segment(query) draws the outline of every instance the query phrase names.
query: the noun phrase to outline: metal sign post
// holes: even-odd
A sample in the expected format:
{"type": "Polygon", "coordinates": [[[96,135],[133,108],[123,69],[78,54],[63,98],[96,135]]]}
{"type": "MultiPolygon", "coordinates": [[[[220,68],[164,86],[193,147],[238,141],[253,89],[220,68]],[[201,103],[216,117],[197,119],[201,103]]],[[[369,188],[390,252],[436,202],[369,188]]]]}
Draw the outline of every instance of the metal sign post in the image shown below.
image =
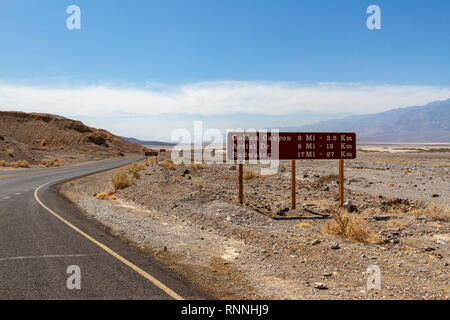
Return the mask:
{"type": "Polygon", "coordinates": [[[344,201],[344,160],[339,160],[339,205],[342,206],[344,201]]]}
{"type": "Polygon", "coordinates": [[[243,164],[239,164],[238,166],[239,168],[238,179],[239,197],[239,203],[242,204],[243,204],[243,164]]]}
{"type": "Polygon", "coordinates": [[[291,160],[291,210],[295,210],[296,206],[296,167],[295,160],[291,160]]]}

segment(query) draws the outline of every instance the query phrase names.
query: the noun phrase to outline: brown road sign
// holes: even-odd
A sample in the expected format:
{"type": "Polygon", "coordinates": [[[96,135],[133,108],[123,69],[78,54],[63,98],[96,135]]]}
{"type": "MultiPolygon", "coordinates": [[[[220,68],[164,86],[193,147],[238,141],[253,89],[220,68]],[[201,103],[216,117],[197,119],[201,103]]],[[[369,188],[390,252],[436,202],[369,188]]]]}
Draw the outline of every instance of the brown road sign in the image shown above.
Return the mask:
{"type": "Polygon", "coordinates": [[[227,159],[244,161],[247,160],[290,160],[313,159],[354,159],[356,156],[356,134],[348,132],[281,132],[277,133],[265,132],[229,132],[227,138],[227,159]]]}
{"type": "Polygon", "coordinates": [[[147,151],[146,153],[145,151],[145,156],[158,156],[158,152],[154,151],[147,151]]]}

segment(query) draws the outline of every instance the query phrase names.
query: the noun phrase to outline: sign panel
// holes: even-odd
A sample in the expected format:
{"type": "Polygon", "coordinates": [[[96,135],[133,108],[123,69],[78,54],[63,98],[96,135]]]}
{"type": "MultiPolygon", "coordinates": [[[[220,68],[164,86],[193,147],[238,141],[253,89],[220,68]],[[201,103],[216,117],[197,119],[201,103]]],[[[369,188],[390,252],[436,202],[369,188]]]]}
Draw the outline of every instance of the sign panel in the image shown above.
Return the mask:
{"type": "Polygon", "coordinates": [[[158,156],[158,152],[154,151],[147,151],[146,153],[145,151],[145,156],[158,156]]]}
{"type": "Polygon", "coordinates": [[[290,160],[313,159],[354,159],[356,156],[356,134],[348,132],[242,132],[229,132],[227,136],[227,159],[244,161],[247,160],[290,160]]]}

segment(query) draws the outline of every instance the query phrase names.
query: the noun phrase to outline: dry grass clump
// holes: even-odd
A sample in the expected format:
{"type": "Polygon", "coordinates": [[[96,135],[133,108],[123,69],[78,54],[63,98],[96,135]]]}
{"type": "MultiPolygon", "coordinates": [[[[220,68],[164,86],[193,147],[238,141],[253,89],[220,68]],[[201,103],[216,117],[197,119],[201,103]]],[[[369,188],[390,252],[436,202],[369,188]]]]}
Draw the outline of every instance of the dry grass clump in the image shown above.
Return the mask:
{"type": "Polygon", "coordinates": [[[116,200],[118,199],[114,196],[108,193],[104,192],[101,193],[97,194],[96,193],[95,197],[100,200],[116,200]]]}
{"type": "Polygon", "coordinates": [[[446,221],[450,220],[450,208],[446,205],[444,203],[436,202],[432,202],[423,209],[417,209],[411,212],[417,217],[424,215],[423,216],[433,219],[433,220],[446,221]]]}
{"type": "Polygon", "coordinates": [[[44,167],[59,167],[64,165],[64,160],[60,159],[44,159],[41,161],[41,165],[44,167]]]}
{"type": "Polygon", "coordinates": [[[324,184],[322,185],[328,184],[333,181],[339,181],[339,175],[335,174],[326,174],[317,179],[317,182],[320,184],[324,184]]]}
{"type": "Polygon", "coordinates": [[[174,164],[172,160],[168,159],[164,159],[161,163],[161,166],[166,169],[171,169],[171,170],[175,169],[176,165],[174,164]]]}
{"type": "Polygon", "coordinates": [[[8,163],[7,161],[3,160],[0,161],[0,166],[5,167],[23,168],[30,168],[28,161],[24,160],[19,160],[15,162],[8,163]]]}
{"type": "Polygon", "coordinates": [[[258,175],[252,171],[245,171],[243,174],[243,178],[247,180],[250,180],[256,178],[258,175]]]}
{"type": "Polygon", "coordinates": [[[206,167],[202,164],[192,164],[191,163],[190,168],[196,170],[201,170],[205,168],[206,167]]]}
{"type": "Polygon", "coordinates": [[[322,232],[326,234],[330,234],[337,235],[345,239],[348,239],[354,241],[366,243],[379,243],[381,240],[378,235],[370,231],[369,225],[364,219],[362,215],[352,214],[348,213],[344,208],[338,207],[332,207],[330,209],[332,220],[327,222],[322,228],[322,232]]]}
{"type": "Polygon", "coordinates": [[[133,185],[140,176],[139,171],[144,170],[145,167],[141,164],[133,163],[117,170],[116,170],[112,177],[111,176],[111,181],[115,189],[123,189],[133,185]]]}
{"type": "Polygon", "coordinates": [[[10,149],[7,150],[7,155],[11,157],[14,157],[14,150],[10,149]]]}

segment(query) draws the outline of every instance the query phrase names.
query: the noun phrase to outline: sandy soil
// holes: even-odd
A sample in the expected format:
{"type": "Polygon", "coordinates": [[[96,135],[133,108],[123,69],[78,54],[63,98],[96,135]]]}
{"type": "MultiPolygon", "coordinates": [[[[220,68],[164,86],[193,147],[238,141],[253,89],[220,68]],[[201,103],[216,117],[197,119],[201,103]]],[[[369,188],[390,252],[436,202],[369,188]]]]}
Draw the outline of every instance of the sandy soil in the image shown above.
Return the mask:
{"type": "MultiPolygon", "coordinates": [[[[345,207],[366,221],[369,231],[379,239],[368,244],[323,233],[323,226],[331,220],[329,215],[337,203],[337,184],[332,174],[337,173],[337,161],[297,161],[297,210],[287,210],[290,202],[290,166],[283,162],[278,175],[260,176],[245,181],[245,205],[237,204],[237,171],[231,165],[216,165],[197,168],[181,165],[169,170],[158,164],[152,164],[144,170],[134,186],[118,191],[116,201],[97,200],[92,194],[114,190],[109,181],[112,173],[106,172],[66,183],[61,188],[61,192],[83,209],[88,217],[104,225],[114,234],[154,256],[197,284],[217,298],[269,299],[448,299],[450,295],[448,243],[450,239],[449,220],[436,220],[422,213],[429,202],[436,201],[448,206],[450,197],[449,153],[405,153],[359,152],[357,159],[346,162],[345,180],[346,196],[352,202],[345,207]],[[381,290],[367,290],[367,269],[370,265],[377,265],[381,270],[381,290]]],[[[245,167],[258,174],[260,168],[255,165],[245,167]]]]}

